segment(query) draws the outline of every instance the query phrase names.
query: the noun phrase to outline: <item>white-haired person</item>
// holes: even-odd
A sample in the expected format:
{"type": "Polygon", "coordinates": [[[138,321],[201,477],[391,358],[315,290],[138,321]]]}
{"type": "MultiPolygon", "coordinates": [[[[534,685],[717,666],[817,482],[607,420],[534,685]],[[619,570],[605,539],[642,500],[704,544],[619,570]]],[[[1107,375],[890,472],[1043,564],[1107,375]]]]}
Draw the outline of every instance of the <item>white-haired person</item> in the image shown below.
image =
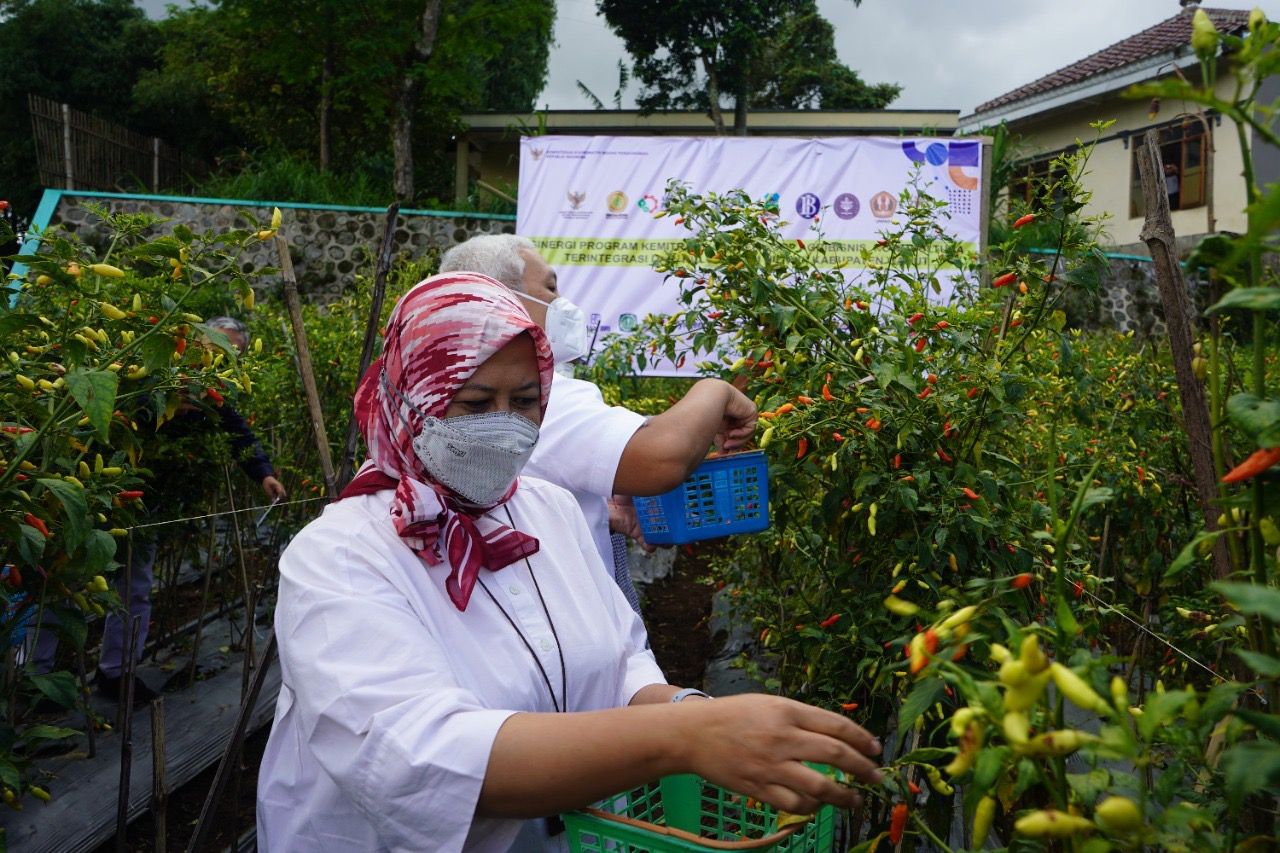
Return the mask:
{"type": "MultiPolygon", "coordinates": [[[[648,419],[621,406],[608,406],[595,384],[556,372],[539,443],[525,471],[568,489],[579,503],[603,561],[638,612],[639,605],[630,574],[623,535],[642,539],[630,497],[662,494],[678,486],[704,458],[713,443],[726,452],[742,447],[753,433],[757,418],[756,404],[731,385],[719,379],[702,379],[664,413],[648,419]]],[[[546,332],[558,367],[586,355],[590,341],[583,311],[559,293],[556,274],[529,239],[514,235],[488,235],[472,238],[448,250],[441,259],[441,272],[468,271],[484,274],[505,284],[516,293],[529,314],[546,332]]]]}
{"type": "Polygon", "coordinates": [[[666,683],[646,645],[645,628],[603,568],[576,503],[564,489],[520,473],[539,440],[554,364],[546,337],[507,288],[478,274],[445,274],[417,284],[397,303],[388,323],[383,353],[360,381],[354,407],[370,456],[343,495],[297,535],[281,558],[276,623],[283,683],[258,785],[258,845],[263,851],[536,851],[561,849],[564,839],[545,818],[664,776],[688,771],[792,812],[811,811],[823,802],[852,807],[858,795],[803,763],[823,761],[870,783],[879,779],[875,738],[845,717],[783,698],[758,695],[711,699],[666,683]]]}

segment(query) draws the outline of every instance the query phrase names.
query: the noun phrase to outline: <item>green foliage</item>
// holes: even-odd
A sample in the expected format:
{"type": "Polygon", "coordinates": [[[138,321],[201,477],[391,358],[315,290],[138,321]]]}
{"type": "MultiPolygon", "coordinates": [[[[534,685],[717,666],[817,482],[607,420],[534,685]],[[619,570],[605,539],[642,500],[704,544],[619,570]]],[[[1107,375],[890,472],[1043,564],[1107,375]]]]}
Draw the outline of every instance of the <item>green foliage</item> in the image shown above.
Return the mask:
{"type": "Polygon", "coordinates": [[[633,76],[644,88],[637,101],[647,111],[681,108],[709,108],[719,128],[722,99],[728,97],[736,108],[734,129],[743,130],[748,107],[769,108],[875,109],[885,107],[899,92],[897,85],[867,85],[837,59],[832,26],[821,16],[813,0],[789,0],[785,2],[686,0],[671,2],[625,0],[598,0],[596,7],[623,40],[633,59],[633,76]]]}
{"type": "Polygon", "coordinates": [[[265,153],[249,158],[235,170],[213,175],[197,184],[192,194],[205,197],[377,207],[385,207],[393,198],[390,188],[389,167],[376,171],[369,165],[351,172],[320,170],[313,160],[305,155],[280,152],[275,154],[265,153]]]}

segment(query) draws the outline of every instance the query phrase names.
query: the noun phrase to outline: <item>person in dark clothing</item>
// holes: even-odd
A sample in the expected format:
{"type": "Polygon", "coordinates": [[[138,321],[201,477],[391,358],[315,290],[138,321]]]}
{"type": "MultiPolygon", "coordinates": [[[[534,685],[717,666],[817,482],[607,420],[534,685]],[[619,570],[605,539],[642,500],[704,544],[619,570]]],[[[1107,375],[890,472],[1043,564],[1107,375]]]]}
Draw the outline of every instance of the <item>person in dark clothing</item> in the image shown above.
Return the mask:
{"type": "MultiPolygon", "coordinates": [[[[105,617],[96,683],[99,694],[119,701],[130,624],[134,616],[140,617],[134,659],[139,660],[147,637],[151,610],[151,593],[157,546],[155,538],[140,538],[135,545],[131,564],[117,575],[116,588],[126,612],[123,616],[113,611],[105,617]]],[[[232,454],[246,475],[260,484],[266,497],[273,501],[286,498],[286,491],[278,479],[268,456],[246,421],[230,404],[224,402],[215,409],[219,431],[228,436],[232,454]]],[[[201,434],[211,422],[206,409],[187,404],[162,429],[167,438],[176,440],[201,434]]],[[[170,485],[169,491],[186,491],[188,481],[177,468],[167,472],[168,483],[159,483],[148,506],[148,512],[155,515],[161,507],[173,511],[173,495],[164,496],[164,485],[170,485]]],[[[248,335],[244,324],[232,317],[215,317],[206,324],[221,331],[242,354],[247,349],[248,335]]],[[[34,663],[36,672],[47,672],[52,668],[57,642],[56,632],[43,629],[36,643],[34,663]]],[[[139,679],[134,681],[134,702],[139,706],[159,695],[139,679]]]]}

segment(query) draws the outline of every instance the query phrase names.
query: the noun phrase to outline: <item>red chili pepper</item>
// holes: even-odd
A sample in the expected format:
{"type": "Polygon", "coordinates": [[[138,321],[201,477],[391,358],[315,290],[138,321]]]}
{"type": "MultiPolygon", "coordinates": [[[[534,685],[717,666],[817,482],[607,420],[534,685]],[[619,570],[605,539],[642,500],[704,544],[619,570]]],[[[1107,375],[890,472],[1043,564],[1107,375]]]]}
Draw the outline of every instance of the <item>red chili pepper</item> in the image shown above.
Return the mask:
{"type": "Polygon", "coordinates": [[[132,500],[141,499],[145,493],[143,490],[125,490],[118,493],[118,497],[124,500],[132,500]]]}
{"type": "Polygon", "coordinates": [[[813,398],[809,397],[805,395],[798,395],[796,398],[797,402],[803,405],[808,405],[814,403],[813,398]]]}
{"type": "Polygon", "coordinates": [[[992,288],[998,288],[1006,286],[1017,280],[1017,272],[1008,272],[998,277],[992,281],[992,288]]]}
{"type": "Polygon", "coordinates": [[[940,331],[949,328],[950,324],[944,320],[936,323],[933,328],[940,331]]]}
{"type": "Polygon", "coordinates": [[[1033,576],[1029,573],[1021,573],[1013,578],[1011,584],[1014,589],[1024,589],[1032,584],[1033,576]]]}
{"type": "Polygon", "coordinates": [[[1074,596],[1077,598],[1081,598],[1083,594],[1084,590],[1084,586],[1082,581],[1077,580],[1073,584],[1074,596]]]}
{"type": "Polygon", "coordinates": [[[821,393],[824,400],[829,402],[834,400],[834,397],[831,393],[828,384],[824,384],[821,393]]]}
{"type": "Polygon", "coordinates": [[[970,388],[966,393],[967,399],[972,399],[977,396],[980,392],[979,388],[975,386],[970,388]]]}
{"type": "Polygon", "coordinates": [[[809,442],[807,438],[803,437],[799,439],[796,456],[797,460],[801,459],[807,454],[809,442]]]}
{"type": "Polygon", "coordinates": [[[934,629],[930,628],[925,630],[924,635],[925,650],[931,655],[935,654],[939,646],[939,637],[934,629]]]}
{"type": "Polygon", "coordinates": [[[882,422],[877,418],[873,417],[866,420],[866,426],[873,431],[879,431],[882,427],[882,422]]]}
{"type": "Polygon", "coordinates": [[[1222,483],[1234,483],[1249,479],[1265,471],[1280,462],[1280,447],[1261,449],[1255,452],[1221,478],[1222,483]]]}
{"type": "Polygon", "coordinates": [[[926,385],[917,395],[918,399],[925,399],[930,396],[934,388],[930,385],[926,385]]]}
{"type": "Polygon", "coordinates": [[[876,240],[876,247],[882,247],[888,245],[888,240],[884,239],[876,240]]]}
{"type": "Polygon", "coordinates": [[[225,401],[223,396],[216,390],[212,388],[208,388],[206,391],[207,396],[215,405],[219,406],[223,405],[225,401]]]}
{"type": "Polygon", "coordinates": [[[1138,480],[1140,483],[1145,482],[1146,477],[1144,468],[1140,465],[1136,466],[1136,471],[1138,476],[1138,480]]]}
{"type": "Polygon", "coordinates": [[[17,565],[11,564],[8,567],[8,574],[6,580],[7,584],[13,588],[18,588],[22,586],[23,582],[21,573],[17,565]]]}
{"type": "Polygon", "coordinates": [[[908,324],[913,326],[919,322],[923,319],[925,315],[921,312],[917,312],[908,317],[908,324]]]}
{"type": "Polygon", "coordinates": [[[820,626],[823,628],[828,628],[836,624],[841,619],[841,614],[835,613],[820,622],[820,626]]]}
{"type": "Polygon", "coordinates": [[[943,449],[939,447],[935,452],[940,461],[949,464],[955,460],[943,449]]]}
{"type": "Polygon", "coordinates": [[[969,487],[962,487],[961,490],[966,497],[973,501],[981,500],[981,495],[969,487]]]}
{"type": "Polygon", "coordinates": [[[927,344],[927,339],[922,336],[915,341],[914,348],[917,353],[921,352],[926,348],[927,344]]]}
{"type": "Polygon", "coordinates": [[[859,703],[855,702],[849,702],[847,703],[841,703],[840,707],[843,711],[850,712],[855,711],[859,707],[859,703]]]}
{"type": "Polygon", "coordinates": [[[1009,325],[1010,328],[1016,328],[1022,325],[1024,321],[1022,318],[1018,318],[1011,321],[1009,325]]]}
{"type": "Polygon", "coordinates": [[[24,514],[24,522],[29,526],[37,530],[46,539],[50,538],[50,533],[44,521],[38,517],[30,513],[24,514]]]}
{"type": "Polygon", "coordinates": [[[908,781],[908,788],[909,792],[913,795],[919,795],[921,791],[920,787],[914,782],[908,781]]]}
{"type": "Polygon", "coordinates": [[[675,365],[678,369],[683,367],[685,363],[686,359],[686,355],[682,354],[677,360],[675,365]]]}
{"type": "Polygon", "coordinates": [[[901,465],[901,454],[895,454],[892,461],[892,466],[894,470],[900,469],[901,465]]]}
{"type": "Polygon", "coordinates": [[[178,355],[184,354],[187,344],[187,340],[182,337],[177,337],[175,340],[175,350],[178,355]]]}
{"type": "Polygon", "coordinates": [[[926,382],[931,385],[936,385],[938,381],[938,376],[933,373],[929,373],[926,378],[926,382]]]}
{"type": "Polygon", "coordinates": [[[796,241],[797,244],[800,249],[804,249],[805,248],[805,244],[802,239],[797,238],[796,241]]]}
{"type": "Polygon", "coordinates": [[[1035,221],[1037,215],[1033,213],[1029,213],[1017,219],[1013,224],[1013,229],[1019,229],[1035,221]]]}
{"type": "Polygon", "coordinates": [[[833,432],[832,435],[833,440],[838,443],[843,442],[846,438],[839,432],[833,432]]]}
{"type": "Polygon", "coordinates": [[[856,407],[855,412],[858,414],[864,414],[868,412],[870,408],[864,407],[856,407]]]}
{"type": "Polygon", "coordinates": [[[859,310],[867,310],[869,304],[864,301],[860,300],[856,300],[854,304],[859,310]]]}
{"type": "Polygon", "coordinates": [[[968,644],[961,644],[956,649],[954,655],[953,653],[952,661],[958,661],[965,657],[969,648],[968,644]]]}
{"type": "Polygon", "coordinates": [[[953,426],[949,420],[946,420],[943,425],[943,433],[944,437],[950,437],[955,434],[958,430],[953,426]]]}
{"type": "Polygon", "coordinates": [[[892,844],[896,844],[900,843],[904,833],[909,814],[909,810],[907,804],[903,803],[898,803],[892,808],[891,820],[889,832],[889,839],[892,844]]]}
{"type": "Polygon", "coordinates": [[[722,312],[718,311],[711,311],[706,314],[706,317],[710,320],[718,320],[722,316],[722,312]]]}
{"type": "Polygon", "coordinates": [[[147,322],[152,325],[158,324],[158,319],[155,315],[151,315],[147,317],[147,322]]]}

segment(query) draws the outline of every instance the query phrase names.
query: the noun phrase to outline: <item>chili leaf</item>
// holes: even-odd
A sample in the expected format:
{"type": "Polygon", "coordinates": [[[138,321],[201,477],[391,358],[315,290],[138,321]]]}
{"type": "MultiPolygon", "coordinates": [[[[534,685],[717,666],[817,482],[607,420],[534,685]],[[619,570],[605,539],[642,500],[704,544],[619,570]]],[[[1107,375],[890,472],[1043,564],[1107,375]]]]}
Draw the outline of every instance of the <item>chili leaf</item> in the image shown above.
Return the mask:
{"type": "Polygon", "coordinates": [[[1252,583],[1220,581],[1210,584],[1211,588],[1221,594],[1232,604],[1245,614],[1260,615],[1272,621],[1280,620],[1280,590],[1252,583]]]}
{"type": "Polygon", "coordinates": [[[943,680],[935,677],[926,679],[917,684],[912,690],[903,703],[900,711],[899,730],[906,731],[910,728],[923,712],[937,702],[943,691],[944,685],[943,680]]]}
{"type": "Polygon", "coordinates": [[[1261,447],[1267,448],[1280,445],[1280,401],[1262,398],[1248,393],[1240,393],[1232,396],[1227,403],[1228,418],[1234,425],[1251,438],[1261,447]]]}
{"type": "Polygon", "coordinates": [[[29,676],[31,683],[47,698],[65,708],[75,708],[77,699],[77,685],[75,677],[69,672],[59,671],[29,676]]]}
{"type": "Polygon", "coordinates": [[[68,482],[49,478],[42,478],[37,481],[56,496],[65,511],[63,531],[64,541],[67,552],[73,552],[84,540],[90,528],[88,521],[88,508],[84,493],[80,487],[68,482]]]}
{"type": "Polygon", "coordinates": [[[84,413],[102,441],[109,444],[109,431],[111,415],[114,409],[118,384],[118,375],[110,371],[76,369],[67,373],[65,377],[68,391],[84,413]]]}
{"type": "Polygon", "coordinates": [[[1238,288],[1229,292],[1219,301],[1208,309],[1207,313],[1211,314],[1230,309],[1261,310],[1271,310],[1280,309],[1280,289],[1272,287],[1256,287],[1254,288],[1238,288]]]}

